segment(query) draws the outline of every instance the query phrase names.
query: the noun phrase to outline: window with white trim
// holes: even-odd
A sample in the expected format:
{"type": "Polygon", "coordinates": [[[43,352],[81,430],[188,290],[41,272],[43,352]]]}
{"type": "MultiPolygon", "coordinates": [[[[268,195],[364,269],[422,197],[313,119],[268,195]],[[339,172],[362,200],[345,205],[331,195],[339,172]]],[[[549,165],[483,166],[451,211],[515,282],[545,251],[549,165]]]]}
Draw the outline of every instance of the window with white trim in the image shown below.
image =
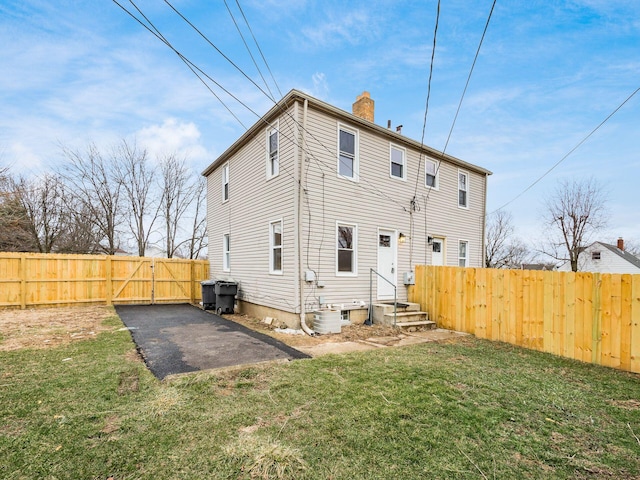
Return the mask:
{"type": "Polygon", "coordinates": [[[458,259],[460,268],[461,267],[467,267],[468,265],[468,242],[466,241],[459,241],[459,259],[458,259]]]}
{"type": "Polygon", "coordinates": [[[592,260],[600,260],[601,258],[601,252],[599,251],[592,251],[591,256],[592,256],[592,260]]]}
{"type": "Polygon", "coordinates": [[[336,271],[337,275],[357,275],[357,226],[352,224],[345,224],[337,223],[337,227],[336,232],[337,236],[336,245],[336,271]]]}
{"type": "Polygon", "coordinates": [[[222,198],[223,202],[227,201],[229,198],[229,164],[227,163],[223,165],[222,170],[222,198]]]}
{"type": "Polygon", "coordinates": [[[282,274],[283,270],[282,261],[283,257],[282,252],[283,244],[282,240],[283,224],[282,220],[281,220],[270,223],[270,273],[275,274],[282,274]]]}
{"type": "Polygon", "coordinates": [[[403,148],[392,145],[390,147],[390,174],[392,177],[404,180],[406,179],[406,152],[403,148]]]}
{"type": "Polygon", "coordinates": [[[338,141],[339,147],[337,171],[339,176],[352,180],[357,180],[358,176],[358,140],[357,131],[341,126],[340,125],[338,135],[338,141]]]}
{"type": "Polygon", "coordinates": [[[267,167],[267,174],[268,178],[276,177],[279,173],[279,134],[277,126],[267,130],[267,147],[268,152],[267,167]]]}
{"type": "Polygon", "coordinates": [[[467,173],[459,170],[458,173],[458,203],[459,207],[464,208],[468,208],[469,199],[468,196],[468,178],[469,178],[467,173]]]}
{"type": "Polygon", "coordinates": [[[223,257],[222,261],[223,265],[223,271],[230,271],[230,234],[223,234],[223,257]]]}
{"type": "Polygon", "coordinates": [[[425,186],[434,189],[438,189],[438,172],[437,163],[431,160],[425,159],[425,186]]]}

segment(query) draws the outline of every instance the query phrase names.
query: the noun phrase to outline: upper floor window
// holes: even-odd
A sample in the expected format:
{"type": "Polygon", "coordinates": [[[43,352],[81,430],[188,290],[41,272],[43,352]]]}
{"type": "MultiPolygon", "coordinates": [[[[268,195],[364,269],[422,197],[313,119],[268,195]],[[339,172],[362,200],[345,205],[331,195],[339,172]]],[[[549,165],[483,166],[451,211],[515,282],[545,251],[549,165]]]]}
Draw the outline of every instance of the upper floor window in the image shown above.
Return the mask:
{"type": "Polygon", "coordinates": [[[267,174],[269,178],[277,176],[279,173],[279,134],[277,126],[268,130],[267,129],[268,137],[268,164],[267,166],[268,172],[267,174]]]}
{"type": "Polygon", "coordinates": [[[340,176],[353,180],[357,180],[358,174],[358,151],[357,132],[341,126],[339,129],[339,145],[338,164],[337,171],[340,176]]]}
{"type": "Polygon", "coordinates": [[[229,165],[227,162],[222,168],[222,198],[223,202],[227,201],[229,198],[229,165]]]}
{"type": "Polygon", "coordinates": [[[436,162],[426,159],[425,160],[425,184],[426,186],[434,189],[438,189],[438,170],[436,162]]]}
{"type": "Polygon", "coordinates": [[[282,248],[283,244],[282,239],[282,233],[283,227],[282,220],[270,223],[270,273],[281,274],[283,273],[282,260],[282,248]]]}
{"type": "Polygon", "coordinates": [[[458,206],[464,208],[468,208],[468,174],[462,171],[458,171],[458,206]]]}
{"type": "Polygon", "coordinates": [[[397,178],[402,179],[406,179],[406,163],[405,159],[406,155],[405,149],[391,145],[390,150],[390,172],[391,176],[397,178]]]}
{"type": "Polygon", "coordinates": [[[223,234],[223,271],[230,271],[230,234],[223,234]]]}
{"type": "Polygon", "coordinates": [[[592,256],[592,260],[600,260],[601,258],[601,252],[599,251],[592,251],[591,256],[592,256]]]}
{"type": "Polygon", "coordinates": [[[462,267],[467,267],[468,265],[468,242],[466,241],[459,241],[459,266],[462,267]]]}
{"type": "Polygon", "coordinates": [[[356,225],[343,224],[337,223],[337,240],[336,244],[337,254],[337,274],[341,275],[357,274],[357,253],[356,249],[357,239],[357,229],[356,225]]]}

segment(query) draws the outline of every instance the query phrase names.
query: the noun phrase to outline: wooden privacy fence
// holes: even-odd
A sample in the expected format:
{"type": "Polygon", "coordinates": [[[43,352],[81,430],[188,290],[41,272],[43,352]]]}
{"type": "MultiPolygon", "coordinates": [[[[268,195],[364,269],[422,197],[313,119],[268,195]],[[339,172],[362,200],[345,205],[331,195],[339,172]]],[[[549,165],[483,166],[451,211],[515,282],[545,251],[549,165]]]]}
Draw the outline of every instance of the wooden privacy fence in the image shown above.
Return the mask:
{"type": "Polygon", "coordinates": [[[0,307],[18,307],[23,309],[34,306],[55,306],[85,304],[186,303],[195,303],[201,299],[200,281],[208,278],[208,261],[194,260],[94,255],[33,254],[17,253],[0,253],[0,307]]]}
{"type": "Polygon", "coordinates": [[[640,373],[640,275],[571,272],[481,269],[452,267],[418,266],[416,270],[416,283],[409,293],[409,300],[420,304],[439,327],[467,332],[482,338],[501,341],[574,359],[640,373]]]}

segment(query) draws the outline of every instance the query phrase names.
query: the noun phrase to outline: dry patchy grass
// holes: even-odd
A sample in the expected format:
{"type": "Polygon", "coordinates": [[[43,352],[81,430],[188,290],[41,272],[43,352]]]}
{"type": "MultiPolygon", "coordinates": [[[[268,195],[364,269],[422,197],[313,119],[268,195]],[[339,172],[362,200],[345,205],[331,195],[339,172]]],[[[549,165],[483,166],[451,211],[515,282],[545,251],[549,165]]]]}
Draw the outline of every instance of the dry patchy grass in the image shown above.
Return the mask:
{"type": "Polygon", "coordinates": [[[89,338],[94,338],[100,332],[114,329],[104,323],[104,320],[115,315],[113,308],[104,306],[82,306],[80,307],[66,307],[22,310],[14,309],[0,310],[0,351],[10,351],[25,348],[50,348],[89,338]]]}

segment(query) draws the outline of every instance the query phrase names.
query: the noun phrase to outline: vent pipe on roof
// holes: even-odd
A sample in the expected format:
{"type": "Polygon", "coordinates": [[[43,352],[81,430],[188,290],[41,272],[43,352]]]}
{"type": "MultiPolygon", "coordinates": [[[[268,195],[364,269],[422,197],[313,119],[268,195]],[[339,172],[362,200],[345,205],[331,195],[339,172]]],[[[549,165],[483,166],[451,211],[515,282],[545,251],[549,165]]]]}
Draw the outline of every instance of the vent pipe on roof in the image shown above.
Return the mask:
{"type": "Polygon", "coordinates": [[[401,134],[402,133],[402,129],[403,125],[398,125],[396,128],[396,132],[401,134]]]}

